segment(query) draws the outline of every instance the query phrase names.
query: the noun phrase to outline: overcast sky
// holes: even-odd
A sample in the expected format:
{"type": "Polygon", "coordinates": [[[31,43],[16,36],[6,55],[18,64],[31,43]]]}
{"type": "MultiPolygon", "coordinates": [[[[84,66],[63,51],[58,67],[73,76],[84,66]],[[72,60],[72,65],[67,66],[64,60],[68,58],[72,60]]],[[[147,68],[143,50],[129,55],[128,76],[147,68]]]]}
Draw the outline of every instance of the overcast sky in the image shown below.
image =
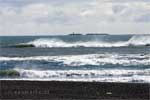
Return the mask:
{"type": "Polygon", "coordinates": [[[125,33],[132,34],[150,34],[150,0],[0,0],[0,35],[39,35],[44,34],[42,35],[63,34],[67,34],[73,32],[88,33],[95,32],[102,33],[125,34],[125,33]]]}

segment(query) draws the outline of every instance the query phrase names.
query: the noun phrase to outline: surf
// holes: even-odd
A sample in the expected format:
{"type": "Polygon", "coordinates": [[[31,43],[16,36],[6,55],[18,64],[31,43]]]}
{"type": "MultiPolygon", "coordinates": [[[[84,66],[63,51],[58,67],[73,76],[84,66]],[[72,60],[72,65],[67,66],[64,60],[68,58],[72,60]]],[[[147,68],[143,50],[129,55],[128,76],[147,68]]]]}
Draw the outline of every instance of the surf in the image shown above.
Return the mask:
{"type": "Polygon", "coordinates": [[[150,44],[150,35],[134,35],[136,36],[132,36],[132,38],[128,41],[128,45],[140,46],[141,45],[149,46],[150,44]]]}
{"type": "Polygon", "coordinates": [[[93,54],[71,55],[54,56],[40,56],[24,57],[0,57],[0,61],[2,62],[3,61],[40,61],[53,62],[60,63],[64,65],[71,66],[77,66],[90,65],[94,65],[98,66],[101,65],[105,65],[109,64],[114,65],[131,66],[132,65],[136,66],[143,65],[150,65],[150,55],[148,54],[143,55],[145,54],[116,54],[112,53],[114,54],[93,54]]]}
{"type": "MultiPolygon", "coordinates": [[[[150,70],[121,70],[117,69],[105,70],[42,70],[44,71],[38,70],[32,70],[20,69],[16,68],[11,71],[17,73],[17,76],[15,77],[16,81],[18,79],[25,80],[23,79],[30,80],[43,80],[66,81],[92,81],[109,82],[149,82],[150,76],[149,78],[150,72],[150,70]],[[19,78],[18,76],[19,74],[19,78]]],[[[7,73],[6,75],[5,73],[5,79],[13,78],[11,77],[15,75],[13,75],[8,77],[7,73]]],[[[11,72],[10,70],[9,72],[11,72]]],[[[4,72],[6,73],[8,72],[4,72]]]]}
{"type": "Polygon", "coordinates": [[[99,39],[95,39],[87,41],[79,40],[75,42],[69,42],[69,41],[67,42],[61,39],[54,38],[48,39],[50,38],[42,38],[36,39],[27,43],[21,45],[20,43],[20,47],[39,47],[46,48],[61,47],[118,47],[133,46],[149,46],[150,44],[150,36],[148,35],[135,35],[133,36],[128,40],[126,41],[106,41],[102,39],[103,40],[99,39]]]}

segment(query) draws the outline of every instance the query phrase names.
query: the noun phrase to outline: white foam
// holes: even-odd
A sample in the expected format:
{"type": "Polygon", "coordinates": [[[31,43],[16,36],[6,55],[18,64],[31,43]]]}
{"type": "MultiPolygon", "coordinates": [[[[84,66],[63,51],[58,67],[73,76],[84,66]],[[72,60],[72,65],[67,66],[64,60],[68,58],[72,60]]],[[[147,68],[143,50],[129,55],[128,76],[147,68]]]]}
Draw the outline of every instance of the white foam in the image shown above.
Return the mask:
{"type": "Polygon", "coordinates": [[[72,81],[97,81],[114,82],[150,82],[150,70],[121,70],[117,69],[107,70],[47,70],[45,71],[33,70],[15,69],[16,70],[20,73],[22,79],[36,79],[41,80],[39,79],[46,80],[56,80],[67,81],[65,80],[72,81]]]}
{"type": "Polygon", "coordinates": [[[36,47],[81,47],[79,46],[86,47],[119,47],[123,46],[136,45],[134,46],[143,45],[150,44],[150,35],[134,35],[136,36],[132,36],[132,38],[127,41],[110,42],[109,42],[97,40],[93,40],[85,42],[84,41],[72,42],[73,43],[66,42],[62,41],[64,40],[56,39],[43,38],[37,39],[35,40],[27,43],[25,44],[34,45],[36,47]]]}
{"type": "Polygon", "coordinates": [[[135,35],[137,36],[133,36],[128,42],[128,44],[135,45],[143,45],[150,44],[150,35],[141,35],[143,36],[139,35],[135,35]]]}
{"type": "Polygon", "coordinates": [[[150,83],[150,76],[144,76],[143,78],[142,76],[142,80],[140,77],[140,80],[134,78],[122,77],[117,78],[119,77],[107,78],[108,79],[104,78],[87,78],[81,79],[83,78],[77,79],[72,79],[74,78],[70,79],[58,78],[12,78],[14,79],[10,78],[0,79],[1,80],[20,80],[27,81],[25,80],[32,81],[75,81],[79,82],[77,81],[82,82],[114,82],[125,83],[123,82],[127,83],[125,82],[132,83],[150,83]]]}
{"type": "Polygon", "coordinates": [[[41,39],[37,39],[26,44],[30,44],[29,45],[31,44],[35,46],[36,47],[116,47],[123,46],[127,46],[127,44],[123,42],[109,43],[110,42],[106,43],[108,42],[98,41],[90,41],[86,42],[80,41],[71,43],[62,41],[63,40],[55,39],[49,39],[39,38],[41,39]]]}
{"type": "Polygon", "coordinates": [[[117,54],[90,54],[86,55],[71,55],[55,56],[42,56],[26,57],[0,57],[0,61],[18,61],[35,60],[39,60],[39,61],[41,60],[55,62],[61,62],[66,65],[72,66],[89,65],[97,65],[114,64],[120,64],[124,66],[135,65],[150,65],[150,55],[146,54],[148,55],[132,54],[123,54],[125,55],[117,54]]]}

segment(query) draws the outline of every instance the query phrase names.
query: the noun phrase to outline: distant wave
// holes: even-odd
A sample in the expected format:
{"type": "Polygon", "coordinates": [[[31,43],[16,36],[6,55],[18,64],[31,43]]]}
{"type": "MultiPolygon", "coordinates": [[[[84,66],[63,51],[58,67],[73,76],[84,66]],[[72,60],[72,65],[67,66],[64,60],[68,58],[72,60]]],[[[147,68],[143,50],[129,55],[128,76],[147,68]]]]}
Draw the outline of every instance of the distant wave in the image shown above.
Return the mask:
{"type": "Polygon", "coordinates": [[[141,54],[89,54],[87,55],[72,55],[56,56],[41,56],[25,57],[0,57],[0,61],[30,61],[30,60],[33,61],[33,60],[37,61],[40,60],[38,61],[43,61],[60,62],[64,64],[64,65],[73,66],[90,65],[97,65],[114,64],[112,65],[119,64],[124,66],[137,65],[150,65],[150,55],[148,54],[143,55],[141,54]]]}
{"type": "Polygon", "coordinates": [[[150,46],[150,36],[148,35],[136,35],[134,36],[133,36],[127,41],[110,42],[106,41],[102,40],[104,41],[98,40],[93,40],[85,41],[87,42],[80,40],[82,41],[73,42],[69,43],[71,42],[66,42],[60,39],[52,38],[53,39],[45,38],[36,39],[27,43],[23,43],[15,46],[18,47],[41,47],[45,48],[60,47],[115,47],[130,46],[150,46]]]}
{"type": "Polygon", "coordinates": [[[51,47],[49,48],[54,47],[116,47],[123,46],[127,46],[127,44],[123,42],[111,43],[107,42],[109,43],[102,41],[93,41],[95,40],[86,42],[81,41],[69,43],[70,42],[65,42],[61,40],[55,39],[44,39],[40,38],[42,39],[37,39],[31,42],[27,43],[28,45],[32,45],[31,44],[35,46],[36,47],[51,47]]]}
{"type": "Polygon", "coordinates": [[[150,47],[150,35],[146,35],[140,36],[142,35],[136,35],[138,36],[133,36],[128,42],[129,45],[136,45],[134,46],[143,45],[147,45],[148,46],[149,45],[150,47]]]}

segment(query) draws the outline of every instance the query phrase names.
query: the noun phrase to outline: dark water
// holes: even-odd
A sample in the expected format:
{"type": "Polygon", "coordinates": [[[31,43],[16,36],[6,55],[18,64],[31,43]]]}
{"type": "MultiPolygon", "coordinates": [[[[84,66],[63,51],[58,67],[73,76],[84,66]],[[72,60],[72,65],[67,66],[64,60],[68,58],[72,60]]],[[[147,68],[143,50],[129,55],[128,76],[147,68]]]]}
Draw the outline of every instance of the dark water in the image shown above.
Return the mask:
{"type": "Polygon", "coordinates": [[[8,37],[2,36],[0,38],[0,79],[19,79],[40,80],[61,80],[84,81],[95,81],[118,82],[150,82],[150,35],[64,35],[60,36],[12,36],[8,37]]]}

